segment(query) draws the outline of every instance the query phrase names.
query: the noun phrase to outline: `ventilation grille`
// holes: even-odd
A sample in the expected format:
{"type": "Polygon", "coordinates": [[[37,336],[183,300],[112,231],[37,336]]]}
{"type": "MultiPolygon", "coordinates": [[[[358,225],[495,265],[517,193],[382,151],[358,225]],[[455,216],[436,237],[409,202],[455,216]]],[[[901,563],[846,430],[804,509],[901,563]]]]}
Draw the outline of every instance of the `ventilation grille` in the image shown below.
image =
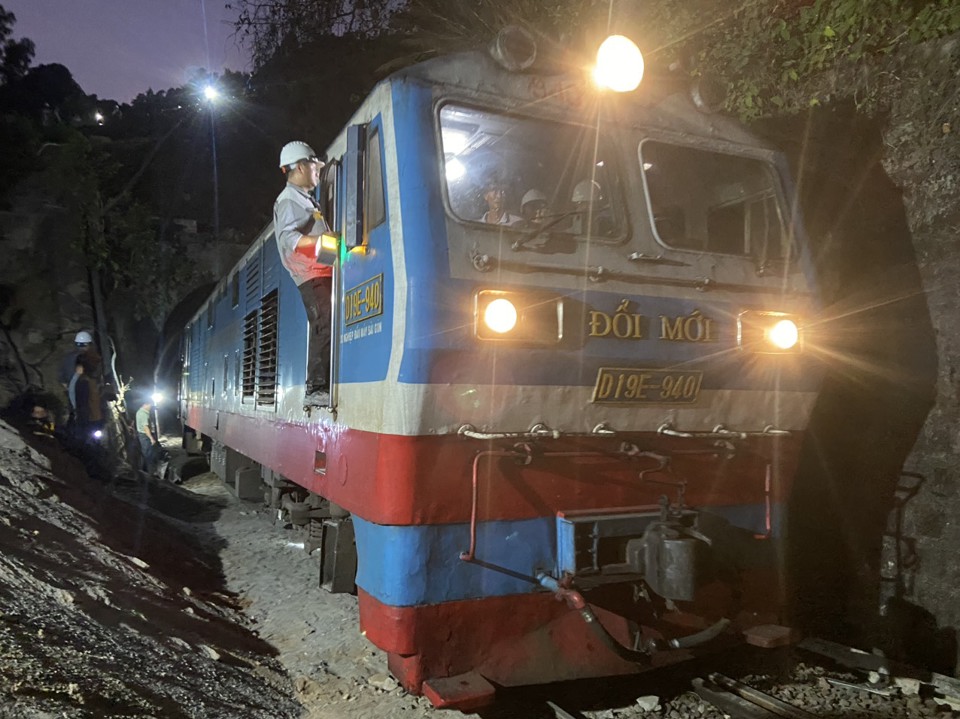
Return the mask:
{"type": "Polygon", "coordinates": [[[256,385],[257,361],[257,344],[258,314],[256,310],[246,315],[243,325],[243,351],[241,367],[242,399],[252,399],[255,393],[256,385]]]}
{"type": "Polygon", "coordinates": [[[254,257],[252,257],[244,269],[246,275],[245,292],[245,307],[248,309],[256,307],[260,298],[261,288],[261,274],[260,270],[261,258],[259,251],[254,257]]]}
{"type": "Polygon", "coordinates": [[[258,405],[272,405],[276,402],[277,382],[278,338],[278,292],[274,289],[263,298],[260,316],[259,351],[257,373],[257,396],[256,400],[258,405]]]}

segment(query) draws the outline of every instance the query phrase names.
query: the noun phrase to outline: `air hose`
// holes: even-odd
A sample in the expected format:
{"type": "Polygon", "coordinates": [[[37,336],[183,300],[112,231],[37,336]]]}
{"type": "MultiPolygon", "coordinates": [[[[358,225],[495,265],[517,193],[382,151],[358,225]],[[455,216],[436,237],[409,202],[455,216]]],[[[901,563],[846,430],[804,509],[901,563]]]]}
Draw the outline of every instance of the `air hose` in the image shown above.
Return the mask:
{"type": "MultiPolygon", "coordinates": [[[[602,643],[620,658],[633,663],[647,663],[651,654],[660,648],[655,640],[648,640],[642,643],[641,648],[637,649],[628,648],[615,639],[603,626],[580,592],[573,588],[561,585],[558,580],[540,571],[537,575],[538,582],[544,587],[554,592],[558,599],[562,599],[572,608],[577,610],[584,621],[598,637],[602,643]]],[[[730,619],[722,618],[711,626],[697,633],[683,637],[671,639],[666,642],[667,647],[675,649],[689,648],[703,644],[716,638],[730,625],[730,619]]]]}

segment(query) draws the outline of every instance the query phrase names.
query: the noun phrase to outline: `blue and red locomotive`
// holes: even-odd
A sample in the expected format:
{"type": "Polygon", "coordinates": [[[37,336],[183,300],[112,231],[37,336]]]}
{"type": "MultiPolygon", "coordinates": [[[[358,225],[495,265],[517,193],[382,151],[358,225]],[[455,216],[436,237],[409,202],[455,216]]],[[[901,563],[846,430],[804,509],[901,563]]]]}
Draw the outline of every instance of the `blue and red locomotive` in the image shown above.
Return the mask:
{"type": "Polygon", "coordinates": [[[337,241],[330,401],[326,407],[304,406],[307,319],[297,289],[281,266],[271,227],[261,234],[186,328],[182,407],[185,426],[211,439],[219,471],[263,478],[272,504],[305,525],[321,550],[324,582],[334,589],[357,589],[362,632],[389,655],[390,668],[409,691],[427,694],[436,705],[469,707],[487,698],[493,686],[626,673],[676,660],[778,617],[784,603],[780,551],[784,515],[801,443],[822,378],[805,337],[819,304],[809,247],[794,208],[793,191],[781,156],[731,120],[699,111],[687,95],[596,95],[580,76],[541,73],[502,49],[497,57],[473,53],[433,60],[400,71],[378,84],[329,150],[318,194],[337,241]]]}

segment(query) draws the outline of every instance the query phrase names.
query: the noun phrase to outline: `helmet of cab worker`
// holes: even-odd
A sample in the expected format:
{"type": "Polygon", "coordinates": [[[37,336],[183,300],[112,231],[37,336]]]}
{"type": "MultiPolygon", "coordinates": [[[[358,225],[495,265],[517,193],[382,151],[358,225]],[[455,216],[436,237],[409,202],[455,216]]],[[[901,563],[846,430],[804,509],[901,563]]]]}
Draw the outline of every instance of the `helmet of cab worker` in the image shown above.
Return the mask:
{"type": "Polygon", "coordinates": [[[600,199],[601,191],[601,187],[596,181],[588,180],[581,180],[574,188],[571,197],[571,201],[576,202],[595,202],[600,199]]]}
{"type": "Polygon", "coordinates": [[[539,201],[545,203],[547,202],[547,196],[541,191],[535,188],[527,191],[522,198],[521,203],[521,208],[525,207],[528,203],[539,201]]]}
{"type": "Polygon", "coordinates": [[[306,143],[302,141],[292,141],[284,145],[280,152],[279,161],[279,167],[282,168],[288,167],[302,161],[310,161],[315,162],[322,167],[324,163],[320,159],[312,148],[306,143]]]}
{"type": "Polygon", "coordinates": [[[75,344],[80,345],[88,345],[93,343],[93,337],[91,333],[84,330],[77,333],[74,340],[75,344]]]}

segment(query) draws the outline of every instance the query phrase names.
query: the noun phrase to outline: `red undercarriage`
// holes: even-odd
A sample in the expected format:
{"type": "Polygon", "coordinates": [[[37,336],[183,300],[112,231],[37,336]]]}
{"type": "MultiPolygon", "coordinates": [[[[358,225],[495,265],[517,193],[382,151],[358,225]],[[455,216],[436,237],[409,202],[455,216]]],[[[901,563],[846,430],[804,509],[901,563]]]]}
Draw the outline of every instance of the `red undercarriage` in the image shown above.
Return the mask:
{"type": "MultiPolygon", "coordinates": [[[[561,511],[652,505],[665,493],[674,502],[682,491],[687,506],[761,505],[786,501],[801,437],[756,439],[732,457],[719,457],[705,442],[659,437],[655,433],[542,441],[529,464],[492,454],[491,449],[508,450],[513,443],[494,444],[454,436],[406,437],[376,434],[326,425],[302,425],[224,414],[215,426],[213,411],[190,408],[188,424],[373,523],[395,525],[469,522],[474,508],[472,484],[477,481],[477,521],[551,516],[561,511]],[[671,457],[670,471],[644,475],[661,481],[640,481],[640,471],[657,463],[648,457],[628,458],[618,451],[622,441],[633,441],[640,450],[671,457]],[[325,475],[314,472],[316,452],[325,452],[325,475]],[[770,457],[778,458],[768,484],[766,467],[770,457]],[[489,454],[474,463],[479,451],[489,454]],[[560,449],[566,456],[547,456],[560,449]]],[[[431,682],[472,672],[500,685],[516,685],[638,672],[646,667],[621,659],[602,643],[577,612],[548,593],[502,596],[413,607],[388,606],[359,590],[360,624],[367,638],[389,653],[391,670],[411,693],[427,693],[434,702],[468,708],[485,698],[486,688],[471,688],[449,701],[441,690],[431,691],[431,682]]],[[[715,583],[698,592],[697,601],[679,610],[667,610],[661,602],[654,617],[650,601],[634,604],[631,597],[588,594],[587,599],[608,632],[624,645],[632,647],[639,626],[646,639],[694,634],[726,615],[738,629],[773,621],[779,604],[777,575],[771,569],[741,577],[736,603],[728,587],[715,583]]],[[[646,668],[688,658],[688,650],[655,653],[646,668]]]]}
{"type": "MultiPolygon", "coordinates": [[[[369,640],[389,653],[389,668],[409,692],[423,693],[431,679],[476,673],[501,686],[512,686],[633,673],[691,658],[691,650],[676,649],[656,652],[644,663],[629,662],[615,655],[585,623],[579,612],[548,593],[507,596],[415,607],[390,607],[358,589],[361,628],[369,640]]],[[[759,572],[744,576],[744,595],[750,597],[750,604],[736,604],[727,587],[716,583],[703,589],[689,611],[663,611],[656,617],[647,609],[627,609],[633,621],[620,614],[632,601],[622,591],[600,592],[597,604],[588,593],[592,609],[613,638],[628,648],[633,646],[638,632],[646,639],[668,639],[697,633],[725,615],[733,617],[736,631],[777,620],[777,582],[771,572],[759,572]],[[706,612],[696,613],[701,607],[710,607],[706,612]]],[[[464,710],[472,705],[461,702],[458,706],[464,710]]]]}

